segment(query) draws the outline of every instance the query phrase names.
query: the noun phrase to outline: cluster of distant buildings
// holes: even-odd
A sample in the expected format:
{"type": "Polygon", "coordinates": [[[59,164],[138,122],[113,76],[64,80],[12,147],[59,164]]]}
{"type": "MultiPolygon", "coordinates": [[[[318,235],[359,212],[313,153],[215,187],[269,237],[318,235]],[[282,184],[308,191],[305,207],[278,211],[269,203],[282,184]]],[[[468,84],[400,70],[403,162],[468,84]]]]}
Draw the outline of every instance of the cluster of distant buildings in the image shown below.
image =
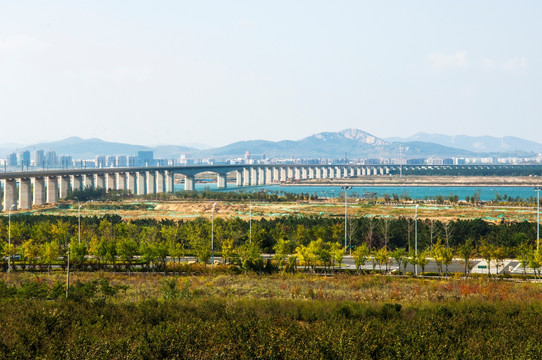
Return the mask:
{"type": "Polygon", "coordinates": [[[58,156],[54,150],[37,149],[32,152],[28,150],[10,153],[5,159],[0,159],[0,166],[7,170],[33,170],[57,168],[67,169],[74,168],[138,167],[155,166],[194,165],[233,164],[301,164],[318,165],[341,164],[380,165],[458,165],[481,164],[542,164],[542,154],[535,157],[500,157],[496,156],[486,157],[463,157],[443,158],[437,157],[404,159],[403,158],[333,159],[268,158],[265,154],[254,155],[247,151],[242,157],[218,160],[212,157],[206,158],[193,158],[188,154],[182,154],[176,159],[166,159],[154,158],[154,151],[138,151],[136,155],[99,155],[92,159],[75,159],[70,155],[64,155],[58,156]]]}
{"type": "Polygon", "coordinates": [[[13,152],[9,154],[6,159],[0,159],[0,165],[5,169],[9,168],[11,170],[18,169],[23,170],[56,169],[60,168],[64,169],[77,168],[95,168],[116,167],[157,166],[167,164],[167,161],[160,159],[154,159],[154,151],[138,151],[136,155],[99,155],[92,159],[75,159],[70,155],[64,155],[58,156],[54,150],[45,151],[41,148],[33,151],[25,150],[19,153],[13,152]]]}

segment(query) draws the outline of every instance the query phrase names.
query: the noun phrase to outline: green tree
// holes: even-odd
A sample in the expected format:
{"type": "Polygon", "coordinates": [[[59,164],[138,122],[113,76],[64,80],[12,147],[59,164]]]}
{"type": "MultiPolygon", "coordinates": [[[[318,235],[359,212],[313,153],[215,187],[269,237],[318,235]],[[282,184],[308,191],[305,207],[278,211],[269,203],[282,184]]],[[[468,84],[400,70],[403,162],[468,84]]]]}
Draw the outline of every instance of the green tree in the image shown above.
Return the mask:
{"type": "Polygon", "coordinates": [[[79,244],[77,238],[73,237],[72,236],[70,243],[70,255],[72,263],[76,266],[80,268],[82,268],[83,267],[86,260],[86,255],[88,255],[88,250],[86,244],[83,242],[79,244]]]}
{"type": "Polygon", "coordinates": [[[137,255],[138,247],[137,243],[133,239],[129,238],[123,238],[118,242],[117,251],[118,249],[118,254],[121,260],[127,263],[127,268],[130,273],[131,267],[133,259],[137,255]]]}
{"type": "Polygon", "coordinates": [[[465,276],[468,276],[470,271],[470,261],[472,257],[474,250],[473,242],[470,238],[466,240],[464,244],[460,245],[458,248],[458,253],[461,258],[463,263],[464,263],[464,272],[465,276]]]}
{"type": "Polygon", "coordinates": [[[29,239],[23,243],[21,247],[22,247],[24,253],[24,257],[28,262],[31,267],[34,268],[40,254],[40,249],[38,245],[36,245],[33,239],[29,239]]]}
{"type": "Polygon", "coordinates": [[[448,275],[448,268],[451,263],[452,263],[453,259],[453,251],[451,248],[447,247],[443,249],[443,263],[446,267],[446,272],[448,275]]]}
{"type": "Polygon", "coordinates": [[[162,241],[153,244],[154,247],[157,260],[160,262],[160,266],[163,271],[165,276],[167,270],[167,258],[169,254],[168,251],[168,247],[166,242],[162,241]]]}
{"type": "Polygon", "coordinates": [[[523,269],[523,273],[526,274],[526,269],[529,263],[529,257],[532,252],[532,250],[527,244],[523,243],[518,246],[517,251],[519,257],[520,263],[523,269]]]}
{"type": "Polygon", "coordinates": [[[316,258],[314,254],[311,251],[308,246],[302,245],[296,247],[295,254],[296,258],[298,258],[304,266],[305,270],[312,267],[316,258]]]}
{"type": "Polygon", "coordinates": [[[156,260],[157,257],[154,246],[150,243],[146,241],[142,242],[141,241],[139,248],[140,260],[144,262],[146,269],[150,269],[154,264],[156,260]]]}
{"type": "Polygon", "coordinates": [[[499,267],[502,265],[504,265],[504,260],[506,257],[506,252],[504,248],[499,246],[500,247],[496,247],[493,252],[493,256],[495,260],[496,264],[496,273],[498,276],[499,272],[499,267]]]}
{"type": "Polygon", "coordinates": [[[375,258],[380,266],[380,270],[382,269],[382,265],[385,265],[385,269],[386,273],[388,271],[388,267],[390,260],[390,252],[384,247],[380,248],[375,254],[375,258]]]}
{"type": "Polygon", "coordinates": [[[391,258],[393,258],[397,264],[399,268],[399,271],[401,271],[401,263],[402,265],[404,261],[405,263],[405,267],[402,271],[406,272],[406,265],[405,258],[407,257],[407,253],[405,249],[401,248],[398,248],[391,253],[391,258]]]}
{"type": "Polygon", "coordinates": [[[291,244],[289,240],[285,239],[278,239],[276,244],[273,248],[275,252],[274,258],[278,261],[279,266],[284,266],[286,263],[288,257],[291,252],[291,244]]]}
{"type": "Polygon", "coordinates": [[[338,263],[340,270],[343,261],[344,255],[344,249],[341,245],[340,243],[336,242],[331,244],[330,251],[331,255],[333,259],[334,263],[338,263]]]}
{"type": "Polygon", "coordinates": [[[491,261],[493,258],[493,253],[494,249],[492,245],[487,242],[483,242],[480,246],[479,248],[479,252],[482,257],[486,260],[487,264],[488,273],[488,277],[492,276],[491,275],[490,267],[491,261]]]}
{"type": "Polygon", "coordinates": [[[353,253],[356,268],[359,274],[360,271],[362,266],[364,266],[367,260],[370,253],[370,251],[366,243],[362,243],[360,246],[356,247],[353,253]]]}
{"type": "Polygon", "coordinates": [[[539,274],[539,270],[542,266],[542,251],[539,249],[540,250],[536,250],[530,255],[529,260],[529,267],[532,268],[535,276],[535,279],[539,274]]]}
{"type": "Polygon", "coordinates": [[[251,270],[256,272],[260,275],[263,270],[264,264],[261,254],[261,250],[259,246],[254,242],[250,243],[246,243],[239,247],[239,251],[240,259],[242,268],[245,270],[245,273],[251,270]]]}
{"type": "Polygon", "coordinates": [[[419,266],[420,266],[422,271],[421,270],[422,275],[425,271],[425,268],[426,266],[429,262],[430,252],[426,250],[423,251],[419,253],[416,261],[419,266]]]}
{"type": "Polygon", "coordinates": [[[41,249],[42,259],[43,263],[47,264],[48,270],[50,274],[52,262],[57,260],[57,259],[60,255],[59,246],[58,242],[55,240],[52,241],[47,243],[42,244],[42,251],[41,249]]]}
{"type": "Polygon", "coordinates": [[[331,266],[332,256],[328,245],[323,240],[319,238],[319,239],[311,241],[308,246],[309,250],[317,260],[324,264],[324,270],[327,275],[327,269],[331,266]]]}
{"type": "Polygon", "coordinates": [[[432,257],[436,263],[438,268],[439,274],[442,274],[442,266],[445,259],[445,249],[441,242],[440,237],[432,247],[432,249],[430,252],[432,257]]]}
{"type": "Polygon", "coordinates": [[[234,239],[232,238],[227,238],[222,241],[222,256],[224,260],[225,263],[233,263],[237,257],[237,252],[234,243],[234,239]]]}

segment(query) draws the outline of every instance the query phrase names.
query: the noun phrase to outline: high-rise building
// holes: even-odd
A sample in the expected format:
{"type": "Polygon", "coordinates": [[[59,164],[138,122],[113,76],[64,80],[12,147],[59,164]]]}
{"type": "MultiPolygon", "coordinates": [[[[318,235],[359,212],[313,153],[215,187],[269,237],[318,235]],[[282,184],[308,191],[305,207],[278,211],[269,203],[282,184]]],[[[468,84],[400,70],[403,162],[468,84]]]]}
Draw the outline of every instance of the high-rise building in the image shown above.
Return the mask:
{"type": "Polygon", "coordinates": [[[150,166],[154,165],[154,156],[153,151],[138,151],[137,156],[138,165],[143,166],[150,166]]]}
{"type": "Polygon", "coordinates": [[[128,161],[128,157],[126,156],[117,155],[116,158],[116,166],[119,167],[127,167],[128,161]]]}
{"type": "Polygon", "coordinates": [[[126,157],[127,161],[127,165],[128,167],[132,167],[136,166],[137,160],[136,156],[131,155],[126,157]]]}
{"type": "Polygon", "coordinates": [[[116,157],[117,156],[111,155],[107,155],[105,160],[107,168],[108,167],[115,167],[117,166],[116,157]]]}
{"type": "Polygon", "coordinates": [[[95,161],[95,163],[96,167],[101,168],[102,168],[106,166],[106,157],[102,155],[98,156],[96,156],[95,161]]]}
{"type": "Polygon", "coordinates": [[[30,159],[31,161],[30,151],[26,150],[22,152],[19,157],[19,161],[21,166],[26,167],[30,166],[31,162],[30,159]]]}
{"type": "Polygon", "coordinates": [[[46,162],[47,166],[52,167],[53,167],[58,165],[58,159],[55,151],[53,150],[49,150],[46,154],[46,162]]]}
{"type": "Polygon", "coordinates": [[[11,153],[8,155],[7,164],[9,166],[17,166],[17,154],[15,153],[11,153]]]}
{"type": "Polygon", "coordinates": [[[34,158],[32,164],[33,166],[38,167],[44,167],[45,165],[45,158],[44,151],[41,149],[39,149],[34,151],[34,158]]]}
{"type": "Polygon", "coordinates": [[[62,155],[60,158],[60,166],[67,169],[68,168],[73,167],[73,161],[71,156],[67,155],[62,155]]]}

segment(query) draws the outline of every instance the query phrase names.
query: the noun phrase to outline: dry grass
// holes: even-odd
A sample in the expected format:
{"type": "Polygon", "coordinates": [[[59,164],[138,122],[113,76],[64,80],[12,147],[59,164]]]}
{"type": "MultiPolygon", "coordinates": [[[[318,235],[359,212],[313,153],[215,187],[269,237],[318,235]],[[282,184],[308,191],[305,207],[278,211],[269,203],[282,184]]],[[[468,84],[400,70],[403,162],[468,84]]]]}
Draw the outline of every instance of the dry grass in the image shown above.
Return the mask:
{"type": "MultiPolygon", "coordinates": [[[[346,275],[324,276],[303,274],[262,276],[252,275],[220,275],[174,276],[179,288],[188,288],[190,296],[202,298],[261,299],[297,299],[335,301],[374,302],[389,302],[408,303],[477,300],[506,301],[542,301],[542,286],[537,283],[523,283],[481,278],[465,280],[461,279],[423,279],[369,275],[346,275]]],[[[71,278],[73,283],[77,281],[87,282],[100,277],[106,277],[112,285],[127,285],[129,289],[117,295],[117,301],[137,301],[160,298],[162,294],[162,286],[165,278],[163,274],[137,273],[132,275],[108,273],[74,273],[71,278]]],[[[65,282],[65,274],[57,272],[50,275],[44,274],[18,273],[2,274],[0,280],[12,284],[19,284],[25,281],[44,281],[50,284],[58,281],[65,282]]]]}
{"type": "MultiPolygon", "coordinates": [[[[489,220],[499,221],[503,219],[511,221],[536,221],[536,207],[500,206],[445,205],[424,204],[418,208],[418,218],[449,221],[449,220],[483,218],[489,220]]],[[[81,209],[82,216],[102,216],[106,214],[116,214],[127,219],[146,218],[182,220],[190,220],[200,217],[210,217],[213,201],[153,201],[151,210],[133,210],[117,209],[111,210],[81,209]]],[[[293,215],[306,215],[339,217],[344,216],[344,202],[335,199],[312,201],[284,203],[252,203],[252,219],[271,218],[293,215]]],[[[414,204],[369,204],[364,201],[352,202],[349,206],[349,213],[356,217],[371,216],[414,217],[414,204]]],[[[245,220],[249,220],[249,203],[237,202],[218,201],[215,210],[215,217],[228,218],[239,217],[245,220]]],[[[60,209],[49,205],[45,207],[38,207],[31,211],[36,213],[56,215],[68,215],[77,216],[77,209],[60,209]]],[[[103,203],[108,206],[114,203],[103,203]]],[[[128,201],[125,203],[134,203],[134,201],[128,201]]]]}

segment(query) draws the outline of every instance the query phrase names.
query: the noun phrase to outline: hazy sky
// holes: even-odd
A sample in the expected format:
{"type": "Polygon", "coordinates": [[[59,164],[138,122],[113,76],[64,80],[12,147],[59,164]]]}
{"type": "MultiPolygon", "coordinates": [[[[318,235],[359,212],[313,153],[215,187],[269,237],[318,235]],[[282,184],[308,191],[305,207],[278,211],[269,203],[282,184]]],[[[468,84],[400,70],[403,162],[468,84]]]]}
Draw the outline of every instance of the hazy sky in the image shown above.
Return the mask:
{"type": "Polygon", "coordinates": [[[246,139],[298,139],[323,131],[337,131],[354,126],[380,137],[412,135],[417,132],[500,136],[511,135],[542,142],[542,1],[434,1],[298,1],[204,1],[120,1],[80,0],[50,1],[0,0],[0,143],[15,142],[26,144],[75,136],[141,144],[175,144],[202,143],[215,146],[246,139]]]}

